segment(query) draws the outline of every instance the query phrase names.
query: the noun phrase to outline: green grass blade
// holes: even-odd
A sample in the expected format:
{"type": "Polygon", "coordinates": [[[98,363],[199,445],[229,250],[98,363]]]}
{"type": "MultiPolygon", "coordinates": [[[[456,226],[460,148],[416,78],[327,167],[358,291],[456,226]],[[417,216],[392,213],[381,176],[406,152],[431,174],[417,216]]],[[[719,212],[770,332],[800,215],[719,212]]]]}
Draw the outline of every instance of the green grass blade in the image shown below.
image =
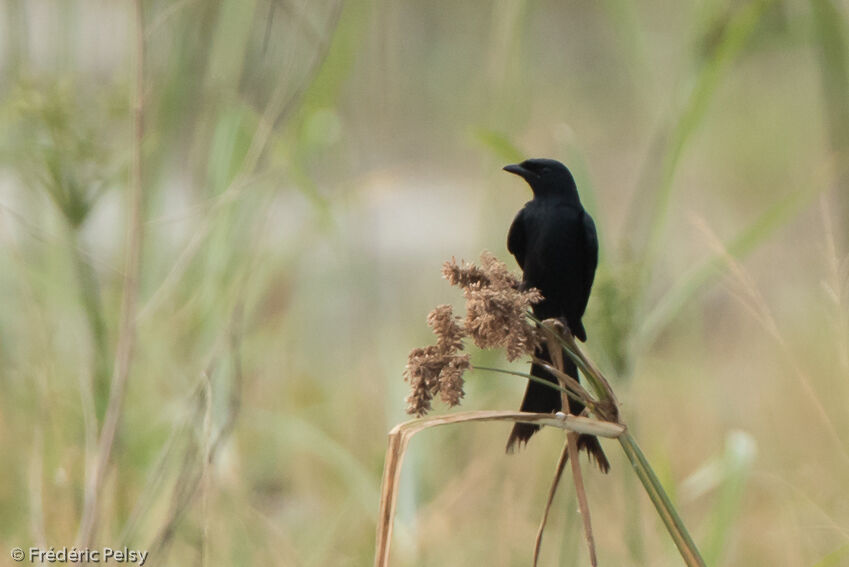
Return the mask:
{"type": "MultiPolygon", "coordinates": [[[[662,143],[662,153],[657,181],[651,175],[646,183],[654,192],[649,195],[647,189],[638,191],[635,198],[649,203],[648,216],[643,216],[645,211],[642,207],[633,206],[628,225],[632,228],[624,232],[629,240],[636,240],[641,256],[640,265],[646,270],[658,252],[661,238],[669,212],[675,172],[688,142],[703,120],[710,101],[727,69],[740,53],[759,22],[766,8],[771,4],[773,0],[759,0],[748,4],[739,10],[731,20],[711,56],[701,68],[696,78],[696,82],[666,142],[662,143]],[[649,221],[643,230],[637,230],[641,218],[649,221]]],[[[651,159],[653,169],[655,161],[651,159]]]]}
{"type": "Polygon", "coordinates": [[[636,442],[627,430],[618,439],[632,466],[676,545],[688,567],[705,567],[705,562],[680,517],[650,465],[636,442]]]}
{"type": "MultiPolygon", "coordinates": [[[[726,264],[723,253],[717,252],[692,269],[677,282],[643,318],[644,322],[637,338],[637,351],[650,347],[656,339],[669,324],[692,299],[709,284],[725,272],[726,264]]],[[[739,259],[750,253],[777,231],[798,215],[818,192],[805,191],[792,194],[773,205],[758,217],[736,237],[724,247],[734,259],[739,259]]]]}
{"type": "Polygon", "coordinates": [[[813,565],[813,567],[836,567],[844,564],[843,561],[846,557],[849,557],[849,543],[843,545],[827,555],[820,561],[813,565]]]}
{"type": "Polygon", "coordinates": [[[517,147],[505,134],[497,131],[483,128],[478,128],[473,134],[476,141],[489,150],[496,159],[509,163],[519,163],[527,157],[522,150],[517,147]]]}
{"type": "Polygon", "coordinates": [[[294,415],[278,415],[263,411],[256,410],[255,415],[247,416],[248,422],[265,431],[273,433],[289,446],[305,451],[324,461],[337,473],[340,480],[347,485],[351,494],[369,517],[375,518],[374,502],[379,498],[379,489],[374,479],[374,472],[368,469],[353,452],[316,425],[294,415]]]}
{"type": "Polygon", "coordinates": [[[739,517],[745,485],[750,475],[756,452],[755,440],[749,434],[739,431],[730,433],[726,442],[726,447],[719,467],[721,480],[709,523],[710,527],[706,545],[704,547],[707,560],[709,565],[719,565],[727,548],[728,541],[739,517]]]}

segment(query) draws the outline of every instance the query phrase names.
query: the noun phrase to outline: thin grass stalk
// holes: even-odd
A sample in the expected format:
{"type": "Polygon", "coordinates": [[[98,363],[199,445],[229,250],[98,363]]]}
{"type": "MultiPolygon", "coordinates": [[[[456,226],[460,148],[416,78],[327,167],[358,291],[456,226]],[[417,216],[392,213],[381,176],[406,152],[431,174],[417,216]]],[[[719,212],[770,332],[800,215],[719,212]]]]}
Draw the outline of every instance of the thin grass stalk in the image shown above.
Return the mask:
{"type": "Polygon", "coordinates": [[[539,325],[547,335],[547,337],[553,339],[563,347],[590,383],[599,399],[596,403],[594,410],[599,417],[607,421],[618,423],[618,409],[619,403],[608,381],[590,359],[586,357],[576,343],[572,334],[567,328],[555,329],[557,322],[552,323],[552,320],[541,321],[529,312],[528,317],[539,325]]]}
{"type": "Polygon", "coordinates": [[[649,497],[656,509],[688,567],[705,567],[705,562],[684,524],[661,484],[638,445],[627,429],[618,439],[632,466],[646,490],[649,497]]]}
{"type": "Polygon", "coordinates": [[[564,445],[556,467],[555,474],[552,481],[543,514],[537,533],[535,541],[532,567],[537,567],[539,556],[541,549],[542,538],[553,501],[564,469],[569,456],[569,443],[568,438],[564,445]]]}
{"type": "Polygon", "coordinates": [[[649,203],[650,208],[646,217],[647,224],[640,226],[638,215],[646,209],[635,205],[626,224],[630,229],[623,234],[638,235],[636,241],[643,246],[637,251],[638,259],[637,264],[641,273],[638,283],[641,293],[645,288],[646,280],[660,250],[662,235],[668,220],[675,174],[687,144],[703,121],[709,104],[722,78],[733,61],[737,58],[766,10],[775,0],[755,0],[740,8],[729,22],[716,47],[698,71],[696,82],[667,138],[662,143],[662,153],[658,156],[652,155],[646,167],[659,172],[659,179],[652,178],[653,193],[649,193],[647,188],[635,192],[635,198],[642,199],[649,203]]]}
{"type": "Polygon", "coordinates": [[[240,169],[209,210],[208,215],[195,230],[193,235],[157,289],[153,292],[145,305],[140,309],[138,317],[140,321],[146,320],[159,310],[179,283],[198,252],[211,233],[217,216],[223,213],[229,205],[236,203],[245,190],[250,187],[256,168],[268,146],[275,128],[291,116],[303,99],[304,95],[319,73],[329,53],[332,38],[340,19],[343,2],[339,0],[335,5],[328,21],[326,33],[312,58],[307,78],[296,86],[295,90],[289,93],[290,83],[285,76],[278,82],[261,116],[240,169]]]}
{"type": "Polygon", "coordinates": [[[96,273],[90,262],[84,257],[80,243],[80,233],[77,227],[72,226],[69,221],[68,232],[72,260],[79,286],[81,300],[88,324],[94,348],[93,359],[93,375],[92,386],[95,405],[95,413],[98,426],[103,422],[108,400],[110,385],[109,350],[107,334],[107,328],[96,273]]]}
{"type": "Polygon", "coordinates": [[[196,391],[196,407],[188,422],[195,423],[201,434],[200,439],[191,439],[189,447],[185,454],[172,494],[172,504],[167,519],[157,535],[147,547],[152,557],[163,559],[180,523],[200,494],[203,521],[201,549],[201,564],[208,564],[208,527],[205,522],[208,493],[210,486],[210,469],[223,444],[232,432],[241,409],[243,374],[241,364],[242,318],[244,306],[240,303],[234,308],[228,333],[232,376],[232,381],[226,415],[223,422],[214,433],[211,420],[213,395],[211,377],[215,373],[219,357],[215,357],[203,374],[196,391]]]}
{"type": "Polygon", "coordinates": [[[30,530],[35,543],[41,547],[46,547],[47,538],[44,514],[44,492],[43,488],[44,476],[44,427],[40,421],[35,427],[28,470],[28,486],[30,514],[30,530]]]}
{"type": "MultiPolygon", "coordinates": [[[[481,370],[505,374],[522,377],[558,391],[577,401],[584,403],[586,402],[582,397],[575,393],[570,391],[562,386],[541,378],[526,373],[490,367],[478,366],[473,366],[473,370],[481,370]]],[[[592,403],[592,399],[588,401],[592,403]]]]}
{"type": "Polygon", "coordinates": [[[130,175],[131,198],[129,219],[125,278],[122,300],[121,319],[115,357],[115,362],[109,394],[109,398],[93,467],[87,474],[84,507],[78,537],[78,547],[89,547],[96,531],[99,505],[99,497],[109,464],[118,426],[122,413],[123,400],[136,343],[136,318],[143,229],[142,209],[143,193],[142,168],[142,150],[144,118],[144,25],[142,0],[135,0],[136,69],[133,117],[133,151],[130,175]]]}
{"type": "Polygon", "coordinates": [[[376,536],[375,567],[388,567],[392,531],[402,462],[410,439],[416,433],[436,426],[479,421],[496,421],[517,422],[556,427],[564,430],[610,438],[615,438],[625,432],[625,428],[621,425],[578,416],[566,415],[556,416],[551,414],[505,411],[484,410],[465,412],[448,415],[419,418],[395,426],[390,432],[381,485],[381,495],[376,536]]]}
{"type": "Polygon", "coordinates": [[[798,378],[797,382],[816,411],[815,415],[820,419],[824,427],[828,432],[843,459],[849,463],[849,451],[844,443],[844,439],[813,387],[811,379],[789,346],[790,342],[781,331],[775,318],[764,297],[745,270],[723,246],[720,240],[704,223],[701,227],[709,243],[726,262],[730,276],[735,280],[740,291],[736,297],[775,341],[786,361],[798,378]]]}
{"type": "MultiPolygon", "coordinates": [[[[676,510],[644,455],[627,429],[619,439],[621,444],[631,464],[679,550],[687,565],[704,567],[705,562],[676,510]]],[[[549,323],[542,323],[542,327],[552,337],[558,340],[564,347],[569,356],[574,360],[602,400],[611,404],[608,408],[616,412],[615,417],[618,421],[618,403],[608,381],[595,365],[581,350],[569,332],[557,333],[549,323]]]]}
{"type": "MultiPolygon", "coordinates": [[[[582,385],[574,378],[540,358],[536,357],[532,357],[532,362],[542,367],[558,379],[561,384],[561,388],[566,389],[565,395],[581,402],[592,410],[596,406],[595,401],[582,385]]],[[[564,404],[568,403],[566,399],[562,399],[564,404]]],[[[553,357],[557,355],[553,353],[553,357]]]]}
{"type": "MultiPolygon", "coordinates": [[[[636,337],[636,352],[642,352],[649,348],[686,304],[711,282],[723,275],[726,270],[726,262],[722,254],[715,253],[700,262],[681,277],[675,283],[646,314],[642,320],[641,328],[636,337]]],[[[826,185],[822,185],[813,189],[805,189],[791,194],[772,205],[756,218],[724,246],[728,253],[736,259],[741,259],[753,251],[769,237],[798,216],[815,196],[825,189],[826,185]]]]}
{"type": "Polygon", "coordinates": [[[584,354],[575,341],[574,337],[570,332],[562,336],[562,340],[566,347],[566,351],[573,359],[577,365],[596,391],[601,400],[609,404],[609,409],[616,413],[610,417],[617,417],[619,402],[609,382],[593,362],[584,354]]]}
{"type": "Polygon", "coordinates": [[[847,305],[849,301],[849,262],[842,262],[840,256],[835,236],[834,224],[829,211],[827,198],[820,196],[820,210],[825,240],[826,257],[828,258],[829,274],[828,283],[825,284],[827,293],[833,304],[835,317],[834,324],[836,339],[836,356],[845,375],[849,373],[849,309],[847,305]]]}
{"type": "MultiPolygon", "coordinates": [[[[592,528],[591,517],[578,454],[578,434],[570,431],[567,435],[567,458],[571,458],[571,469],[586,541],[589,556],[592,567],[597,567],[597,555],[592,528]]],[[[589,402],[590,396],[577,381],[575,377],[570,376],[564,372],[565,367],[563,351],[555,337],[549,335],[546,341],[548,350],[554,367],[546,365],[550,372],[555,372],[562,386],[570,388],[576,387],[589,402]]],[[[561,394],[561,405],[568,415],[572,415],[566,396],[561,394]]]]}
{"type": "MultiPolygon", "coordinates": [[[[813,38],[818,57],[824,103],[824,117],[832,149],[836,155],[835,164],[844,163],[849,152],[849,92],[849,58],[846,53],[849,46],[849,28],[846,24],[846,11],[837,0],[812,0],[810,4],[814,30],[813,38]]],[[[840,190],[834,192],[833,197],[837,212],[836,218],[842,219],[843,246],[849,244],[849,225],[849,198],[845,189],[848,180],[845,169],[841,171],[835,171],[835,182],[840,186],[840,190]]]]}
{"type": "Polygon", "coordinates": [[[598,563],[591,522],[590,511],[583,482],[583,477],[580,465],[578,450],[578,434],[570,431],[567,435],[568,452],[570,457],[573,479],[578,500],[580,513],[584,529],[585,538],[592,567],[597,567],[598,563]]]}

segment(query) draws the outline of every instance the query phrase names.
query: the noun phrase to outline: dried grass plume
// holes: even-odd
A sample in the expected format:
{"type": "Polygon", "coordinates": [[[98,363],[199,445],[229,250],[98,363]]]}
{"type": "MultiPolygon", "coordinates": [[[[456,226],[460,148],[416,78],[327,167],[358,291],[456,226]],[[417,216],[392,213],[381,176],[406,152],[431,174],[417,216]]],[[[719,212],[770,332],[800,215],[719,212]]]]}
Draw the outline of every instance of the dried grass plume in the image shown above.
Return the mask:
{"type": "Polygon", "coordinates": [[[481,256],[481,267],[466,263],[458,265],[454,259],[444,264],[443,273],[448,281],[462,289],[466,300],[466,315],[464,327],[468,335],[480,349],[503,348],[509,361],[533,352],[539,341],[536,328],[525,318],[531,306],[542,299],[541,293],[535,288],[525,290],[520,279],[490,253],[485,250],[481,256]]]}
{"type": "Polygon", "coordinates": [[[443,265],[443,275],[451,284],[462,288],[466,302],[466,315],[462,325],[449,305],[440,305],[429,314],[427,320],[437,338],[437,344],[411,350],[404,375],[412,390],[407,399],[407,412],[420,417],[432,410],[432,399],[438,395],[442,401],[452,407],[459,404],[464,395],[463,373],[470,368],[469,354],[458,354],[463,348],[463,338],[470,337],[478,348],[503,348],[509,361],[533,353],[539,342],[538,333],[526,316],[531,306],[543,298],[537,289],[524,290],[520,279],[490,253],[485,251],[481,254],[481,266],[463,262],[458,264],[454,258],[443,265]]]}

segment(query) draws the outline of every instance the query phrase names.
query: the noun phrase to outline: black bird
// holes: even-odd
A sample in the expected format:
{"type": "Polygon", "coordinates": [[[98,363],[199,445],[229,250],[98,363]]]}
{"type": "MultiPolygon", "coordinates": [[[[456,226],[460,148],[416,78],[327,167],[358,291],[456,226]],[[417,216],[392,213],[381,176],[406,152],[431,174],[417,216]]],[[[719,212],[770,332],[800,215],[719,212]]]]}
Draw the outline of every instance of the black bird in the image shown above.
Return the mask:
{"type": "MultiPolygon", "coordinates": [[[[586,332],[581,320],[588,302],[598,260],[598,244],[595,224],[581,204],[573,176],[562,163],[549,159],[529,159],[519,164],[505,166],[504,170],[522,177],[530,185],[534,196],[516,216],[509,230],[507,246],[523,271],[523,286],[539,288],[544,298],[532,308],[537,319],[557,318],[566,323],[575,337],[586,342],[586,332]]],[[[521,407],[522,411],[546,413],[561,411],[561,393],[555,389],[529,381],[521,407]]],[[[607,472],[609,464],[597,438],[589,435],[579,435],[578,448],[584,450],[595,460],[602,471],[607,472]]],[[[507,443],[507,451],[511,453],[517,443],[525,443],[540,427],[536,425],[516,423],[507,443]]],[[[556,383],[558,379],[539,365],[532,364],[531,375],[556,383]]],[[[564,351],[563,356],[566,373],[578,380],[577,366],[564,351]]],[[[569,411],[577,416],[584,410],[584,405],[570,398],[569,411]]],[[[543,345],[536,353],[538,358],[551,362],[551,355],[543,345]]]]}

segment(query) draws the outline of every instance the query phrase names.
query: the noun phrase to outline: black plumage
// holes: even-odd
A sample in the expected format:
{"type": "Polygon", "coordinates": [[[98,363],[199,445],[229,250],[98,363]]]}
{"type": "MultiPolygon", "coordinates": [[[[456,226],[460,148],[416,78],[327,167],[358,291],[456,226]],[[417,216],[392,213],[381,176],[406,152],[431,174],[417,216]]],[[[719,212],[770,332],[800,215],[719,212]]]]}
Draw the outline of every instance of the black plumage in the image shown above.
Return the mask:
{"type": "MultiPolygon", "coordinates": [[[[505,166],[505,170],[520,176],[530,185],[534,196],[515,217],[508,234],[508,249],[515,257],[523,272],[523,286],[539,288],[544,299],[532,308],[537,319],[557,318],[564,322],[578,340],[586,341],[587,336],[582,320],[590,294],[598,259],[598,244],[595,224],[581,204],[576,185],[570,171],[560,162],[549,159],[529,159],[520,164],[505,166]]],[[[521,407],[522,411],[546,413],[561,411],[561,394],[556,390],[531,381],[527,387],[521,407]]],[[[609,464],[596,437],[582,434],[579,438],[579,448],[587,451],[603,471],[607,471],[609,464]]],[[[507,450],[512,451],[517,444],[526,443],[540,427],[532,424],[515,424],[507,444],[507,450]]],[[[531,375],[556,383],[557,379],[539,365],[532,364],[531,375]]],[[[564,351],[563,358],[566,373],[577,379],[579,371],[573,362],[564,351]]],[[[569,411],[577,416],[585,409],[582,404],[570,398],[569,411]]],[[[541,360],[551,361],[551,356],[544,345],[536,353],[541,360]]]]}

